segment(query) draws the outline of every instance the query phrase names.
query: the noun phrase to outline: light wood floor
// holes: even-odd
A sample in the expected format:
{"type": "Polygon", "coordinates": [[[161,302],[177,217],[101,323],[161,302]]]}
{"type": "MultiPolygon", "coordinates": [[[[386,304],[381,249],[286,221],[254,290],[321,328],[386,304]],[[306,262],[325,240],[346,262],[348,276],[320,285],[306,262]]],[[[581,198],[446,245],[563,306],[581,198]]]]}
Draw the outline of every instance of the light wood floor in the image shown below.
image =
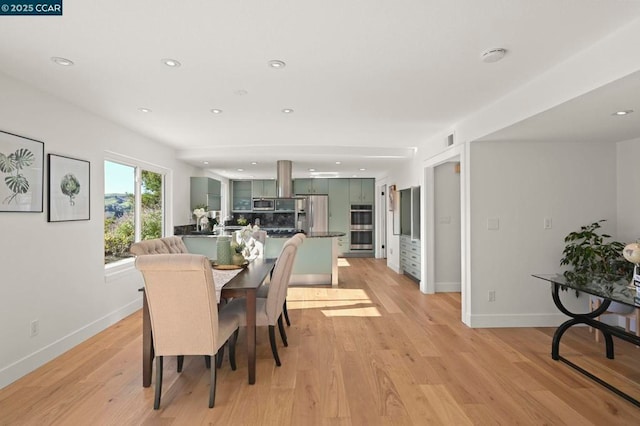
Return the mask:
{"type": "MultiPolygon", "coordinates": [[[[421,295],[414,282],[389,270],[380,259],[347,259],[349,266],[340,267],[340,288],[290,288],[288,302],[292,324],[288,330],[289,348],[279,347],[283,366],[276,368],[271,357],[266,329],[258,329],[257,384],[248,386],[243,332],[238,345],[238,371],[231,371],[226,360],[219,374],[215,409],[207,408],[209,379],[202,357],[186,357],[183,373],[175,373],[175,360],[166,361],[161,410],[152,410],[154,389],[141,387],[141,313],[136,313],[13,384],[0,391],[0,425],[203,425],[463,425],[474,424],[623,425],[640,424],[640,410],[561,363],[550,360],[551,328],[469,329],[460,322],[460,294],[421,295]]],[[[604,358],[602,343],[596,343],[586,328],[568,332],[560,352],[640,397],[640,389],[630,381],[640,382],[640,369],[633,366],[640,350],[616,339],[616,361],[604,358]]]]}

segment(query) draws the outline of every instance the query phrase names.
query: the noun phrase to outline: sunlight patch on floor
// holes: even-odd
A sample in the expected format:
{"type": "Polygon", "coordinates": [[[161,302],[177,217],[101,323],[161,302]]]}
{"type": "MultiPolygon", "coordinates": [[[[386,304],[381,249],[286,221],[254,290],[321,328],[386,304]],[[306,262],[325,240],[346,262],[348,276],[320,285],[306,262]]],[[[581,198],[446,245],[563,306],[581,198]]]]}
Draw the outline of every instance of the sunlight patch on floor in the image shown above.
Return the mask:
{"type": "Polygon", "coordinates": [[[321,309],[323,314],[328,317],[355,316],[362,317],[381,316],[379,312],[365,291],[361,289],[349,289],[333,288],[313,287],[309,288],[297,287],[289,287],[287,297],[287,306],[288,310],[304,309],[321,309]]]}
{"type": "Polygon", "coordinates": [[[351,266],[347,259],[345,258],[338,258],[338,267],[344,267],[351,266]]]}
{"type": "Polygon", "coordinates": [[[377,308],[374,306],[369,307],[357,308],[348,309],[328,310],[322,310],[322,312],[325,316],[330,317],[380,317],[381,315],[377,308]]]}
{"type": "Polygon", "coordinates": [[[346,289],[322,287],[311,287],[307,288],[303,287],[289,287],[287,295],[287,301],[305,301],[328,300],[347,300],[370,301],[369,297],[365,291],[361,289],[346,289]]]}

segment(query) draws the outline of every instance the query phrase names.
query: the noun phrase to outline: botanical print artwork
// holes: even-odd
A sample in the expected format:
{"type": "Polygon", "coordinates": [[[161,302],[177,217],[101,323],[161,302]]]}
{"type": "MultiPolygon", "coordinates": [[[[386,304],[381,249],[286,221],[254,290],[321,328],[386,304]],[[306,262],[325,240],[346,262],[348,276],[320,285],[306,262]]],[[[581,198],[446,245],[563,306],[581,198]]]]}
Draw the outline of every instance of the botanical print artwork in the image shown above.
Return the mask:
{"type": "Polygon", "coordinates": [[[44,143],[28,138],[5,132],[0,130],[0,212],[43,212],[43,180],[44,158],[44,143]]]}
{"type": "Polygon", "coordinates": [[[69,197],[69,204],[74,207],[75,204],[74,197],[78,195],[80,191],[81,186],[79,180],[71,173],[67,173],[62,179],[60,183],[60,187],[63,194],[69,197]]]}
{"type": "Polygon", "coordinates": [[[55,222],[85,220],[89,220],[90,207],[90,165],[88,161],[76,159],[54,154],[48,154],[49,172],[49,203],[48,218],[49,222],[55,222]]]}
{"type": "Polygon", "coordinates": [[[28,192],[30,185],[27,177],[21,173],[23,169],[33,164],[35,160],[34,154],[29,150],[25,148],[20,148],[13,153],[6,155],[0,152],[0,171],[10,175],[4,178],[4,182],[12,193],[3,200],[3,204],[9,204],[17,198],[18,194],[24,194],[28,192]]]}

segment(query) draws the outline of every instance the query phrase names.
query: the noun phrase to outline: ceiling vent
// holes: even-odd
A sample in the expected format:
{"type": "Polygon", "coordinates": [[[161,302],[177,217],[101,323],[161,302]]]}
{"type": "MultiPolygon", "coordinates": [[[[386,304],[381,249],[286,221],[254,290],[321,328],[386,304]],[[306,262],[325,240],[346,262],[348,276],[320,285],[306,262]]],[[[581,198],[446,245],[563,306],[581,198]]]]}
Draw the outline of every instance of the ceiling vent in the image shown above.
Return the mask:
{"type": "Polygon", "coordinates": [[[452,146],[454,143],[454,134],[452,133],[447,136],[447,146],[452,146]]]}

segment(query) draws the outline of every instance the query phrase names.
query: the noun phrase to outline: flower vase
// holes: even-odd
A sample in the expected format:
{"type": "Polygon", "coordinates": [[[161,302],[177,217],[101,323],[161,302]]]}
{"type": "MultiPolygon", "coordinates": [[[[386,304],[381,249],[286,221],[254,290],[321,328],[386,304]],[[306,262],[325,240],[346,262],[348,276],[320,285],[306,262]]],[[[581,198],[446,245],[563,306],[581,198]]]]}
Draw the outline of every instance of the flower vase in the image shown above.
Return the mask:
{"type": "Polygon", "coordinates": [[[236,253],[234,254],[233,255],[231,261],[233,265],[238,265],[238,266],[242,265],[245,261],[245,260],[244,256],[240,253],[236,253]]]}
{"type": "Polygon", "coordinates": [[[218,236],[216,246],[217,254],[217,258],[216,262],[220,265],[227,265],[232,264],[231,259],[231,251],[230,244],[231,236],[218,236]]]}

